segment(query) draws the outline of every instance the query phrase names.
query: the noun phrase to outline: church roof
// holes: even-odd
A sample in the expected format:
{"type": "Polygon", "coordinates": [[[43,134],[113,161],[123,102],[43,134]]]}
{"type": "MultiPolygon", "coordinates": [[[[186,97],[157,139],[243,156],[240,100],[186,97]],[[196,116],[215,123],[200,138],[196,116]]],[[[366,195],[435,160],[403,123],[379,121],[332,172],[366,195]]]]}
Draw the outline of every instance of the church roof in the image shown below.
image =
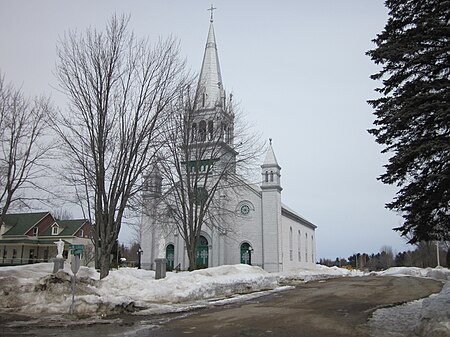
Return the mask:
{"type": "Polygon", "coordinates": [[[272,145],[272,140],[270,139],[269,147],[267,151],[265,159],[262,166],[264,167],[275,166],[280,167],[278,164],[274,151],[272,145]]]}
{"type": "Polygon", "coordinates": [[[221,99],[223,96],[223,87],[216,42],[213,24],[212,20],[209,29],[208,36],[203,59],[202,66],[197,89],[197,99],[196,97],[197,108],[214,108],[216,105],[221,103],[221,99]]]}
{"type": "Polygon", "coordinates": [[[304,217],[283,203],[282,204],[282,215],[302,224],[312,229],[316,229],[318,227],[312,223],[304,218],[304,217]]]}

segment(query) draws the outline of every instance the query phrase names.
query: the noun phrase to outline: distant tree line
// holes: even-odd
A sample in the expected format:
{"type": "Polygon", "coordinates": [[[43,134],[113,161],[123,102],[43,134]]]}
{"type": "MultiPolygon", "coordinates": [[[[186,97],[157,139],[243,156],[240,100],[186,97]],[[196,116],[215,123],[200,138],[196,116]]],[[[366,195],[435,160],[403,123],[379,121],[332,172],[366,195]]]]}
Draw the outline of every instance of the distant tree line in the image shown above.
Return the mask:
{"type": "MultiPolygon", "coordinates": [[[[375,271],[384,270],[393,267],[399,267],[403,266],[410,267],[417,267],[424,268],[437,266],[437,250],[435,242],[427,242],[423,241],[416,245],[416,249],[400,252],[395,254],[392,248],[388,246],[383,246],[377,254],[356,253],[346,258],[337,257],[335,260],[323,258],[320,259],[319,263],[330,267],[335,266],[362,270],[375,271]]],[[[445,267],[450,266],[450,251],[448,245],[440,243],[439,252],[439,265],[445,267]]]]}

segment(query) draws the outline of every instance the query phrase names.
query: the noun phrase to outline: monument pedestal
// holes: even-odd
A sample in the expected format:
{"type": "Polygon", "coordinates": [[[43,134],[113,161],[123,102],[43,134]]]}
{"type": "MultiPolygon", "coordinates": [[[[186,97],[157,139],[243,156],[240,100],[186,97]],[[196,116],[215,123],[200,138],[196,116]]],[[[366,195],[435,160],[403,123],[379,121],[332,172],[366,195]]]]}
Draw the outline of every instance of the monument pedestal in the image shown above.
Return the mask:
{"type": "Polygon", "coordinates": [[[58,257],[53,259],[54,265],[53,270],[53,274],[57,273],[59,270],[64,269],[64,258],[58,258],[58,257]]]}
{"type": "Polygon", "coordinates": [[[167,277],[166,276],[166,259],[164,258],[159,258],[155,259],[156,266],[155,271],[155,279],[159,279],[167,277]]]}

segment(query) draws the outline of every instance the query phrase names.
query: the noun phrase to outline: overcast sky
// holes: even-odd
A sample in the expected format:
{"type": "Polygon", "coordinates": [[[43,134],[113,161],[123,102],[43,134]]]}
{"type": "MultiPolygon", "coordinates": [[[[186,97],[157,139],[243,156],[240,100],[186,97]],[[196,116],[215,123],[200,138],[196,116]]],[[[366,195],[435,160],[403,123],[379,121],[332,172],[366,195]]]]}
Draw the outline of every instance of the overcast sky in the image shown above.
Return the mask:
{"type": "MultiPolygon", "coordinates": [[[[388,157],[380,154],[381,148],[367,132],[373,121],[372,111],[366,101],[377,96],[373,89],[379,84],[368,77],[378,69],[364,53],[375,46],[370,42],[383,28],[387,20],[387,12],[382,0],[262,1],[215,0],[214,23],[223,81],[228,93],[232,92],[247,117],[267,139],[272,138],[275,152],[282,171],[282,201],[318,226],[317,233],[317,257],[347,257],[356,252],[376,253],[385,244],[398,251],[406,249],[405,240],[391,229],[401,224],[401,217],[384,209],[384,204],[392,199],[396,191],[394,187],[384,185],[376,179],[382,172],[388,157]]],[[[210,1],[162,0],[106,1],[26,0],[0,0],[0,70],[28,95],[48,94],[64,109],[64,99],[51,87],[57,87],[53,72],[56,60],[55,48],[59,36],[69,29],[83,30],[90,26],[102,29],[113,13],[131,14],[130,28],[140,37],[148,37],[154,41],[160,36],[172,35],[180,39],[182,51],[192,71],[199,72],[208,30],[210,1]]],[[[129,238],[122,232],[121,237],[125,242],[129,238]]]]}

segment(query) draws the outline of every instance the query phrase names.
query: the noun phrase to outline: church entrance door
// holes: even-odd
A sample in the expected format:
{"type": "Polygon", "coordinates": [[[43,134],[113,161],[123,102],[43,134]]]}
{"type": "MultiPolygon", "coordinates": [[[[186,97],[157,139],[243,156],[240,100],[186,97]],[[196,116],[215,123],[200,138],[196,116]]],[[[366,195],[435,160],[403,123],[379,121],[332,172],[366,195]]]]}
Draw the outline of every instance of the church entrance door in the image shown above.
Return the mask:
{"type": "Polygon", "coordinates": [[[169,244],[166,248],[166,267],[168,271],[172,271],[174,267],[174,246],[173,244],[169,244]]]}
{"type": "Polygon", "coordinates": [[[204,236],[200,236],[197,252],[196,267],[198,269],[208,268],[209,249],[208,245],[208,241],[204,236]]]}
{"type": "Polygon", "coordinates": [[[242,264],[246,264],[251,265],[251,247],[249,243],[244,243],[241,245],[240,254],[240,263],[242,264]]]}

